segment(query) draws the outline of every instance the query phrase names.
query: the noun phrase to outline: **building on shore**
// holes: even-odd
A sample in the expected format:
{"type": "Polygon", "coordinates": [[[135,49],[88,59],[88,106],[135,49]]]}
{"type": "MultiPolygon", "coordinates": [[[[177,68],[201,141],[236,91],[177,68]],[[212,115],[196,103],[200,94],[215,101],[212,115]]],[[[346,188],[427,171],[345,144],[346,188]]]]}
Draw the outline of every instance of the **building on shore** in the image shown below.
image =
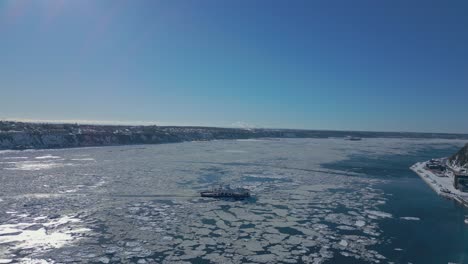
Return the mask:
{"type": "Polygon", "coordinates": [[[444,173],[446,170],[446,165],[445,165],[443,160],[436,159],[432,159],[426,163],[425,167],[430,170],[434,172],[437,176],[442,177],[447,177],[446,173],[444,173]]]}
{"type": "Polygon", "coordinates": [[[458,172],[454,173],[453,183],[455,188],[463,192],[468,192],[468,174],[464,173],[456,173],[458,172]]]}
{"type": "Polygon", "coordinates": [[[440,171],[441,172],[445,171],[446,167],[441,164],[432,164],[428,163],[427,166],[428,169],[440,171]]]}

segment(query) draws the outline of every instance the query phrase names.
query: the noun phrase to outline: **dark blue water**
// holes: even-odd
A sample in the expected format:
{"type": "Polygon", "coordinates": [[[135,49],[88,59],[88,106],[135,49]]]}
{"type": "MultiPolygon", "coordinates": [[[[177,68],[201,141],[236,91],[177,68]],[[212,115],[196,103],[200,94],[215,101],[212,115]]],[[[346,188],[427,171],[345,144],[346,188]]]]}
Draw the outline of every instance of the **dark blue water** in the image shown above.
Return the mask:
{"type": "MultiPolygon", "coordinates": [[[[367,177],[386,178],[388,182],[379,186],[389,197],[389,201],[385,204],[380,206],[380,210],[393,214],[393,218],[381,220],[380,225],[383,231],[383,236],[388,242],[375,248],[379,252],[395,263],[468,263],[468,225],[464,224],[464,215],[468,215],[468,210],[456,202],[440,197],[415,174],[408,169],[414,163],[436,157],[449,156],[455,152],[458,148],[447,148],[445,149],[426,149],[405,155],[392,155],[381,157],[354,156],[347,160],[324,165],[325,168],[363,173],[367,177]],[[399,218],[408,216],[421,218],[419,221],[410,221],[399,218]]],[[[334,259],[335,263],[355,263],[351,258],[334,259]]]]}

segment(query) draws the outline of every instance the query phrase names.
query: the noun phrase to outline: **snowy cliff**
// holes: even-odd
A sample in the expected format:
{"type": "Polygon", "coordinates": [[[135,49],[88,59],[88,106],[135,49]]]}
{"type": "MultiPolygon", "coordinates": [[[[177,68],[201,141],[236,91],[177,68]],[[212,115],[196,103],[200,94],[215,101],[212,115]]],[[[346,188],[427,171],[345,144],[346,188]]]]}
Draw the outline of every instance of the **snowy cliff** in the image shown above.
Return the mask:
{"type": "Polygon", "coordinates": [[[450,156],[450,160],[451,166],[455,168],[456,169],[468,169],[468,144],[466,144],[466,145],[451,157],[450,156]]]}
{"type": "Polygon", "coordinates": [[[263,130],[255,131],[243,129],[216,128],[202,127],[169,127],[147,126],[110,126],[67,124],[40,124],[13,122],[4,122],[0,121],[0,149],[57,148],[96,146],[120,145],[135,144],[152,144],[221,139],[234,139],[268,137],[282,137],[284,132],[263,130]]]}
{"type": "Polygon", "coordinates": [[[0,149],[61,148],[95,146],[123,145],[132,144],[153,144],[192,141],[199,141],[229,139],[272,138],[343,138],[347,137],[370,138],[382,137],[389,138],[434,138],[457,139],[468,139],[468,135],[454,134],[415,133],[405,132],[380,132],[313,130],[289,129],[247,129],[212,127],[142,126],[107,125],[29,123],[0,120],[0,149]]]}

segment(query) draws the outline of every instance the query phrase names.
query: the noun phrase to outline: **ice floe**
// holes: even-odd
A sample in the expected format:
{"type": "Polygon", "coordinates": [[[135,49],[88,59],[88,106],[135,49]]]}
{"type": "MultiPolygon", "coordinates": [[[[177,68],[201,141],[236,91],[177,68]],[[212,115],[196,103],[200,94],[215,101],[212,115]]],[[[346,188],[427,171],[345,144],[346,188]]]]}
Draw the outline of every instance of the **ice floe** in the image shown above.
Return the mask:
{"type": "Polygon", "coordinates": [[[13,167],[8,167],[3,169],[8,170],[15,170],[32,171],[43,170],[48,169],[57,168],[65,166],[72,166],[73,164],[68,163],[48,162],[27,161],[23,161],[21,162],[14,162],[10,163],[15,166],[13,167]]]}
{"type": "Polygon", "coordinates": [[[355,222],[355,224],[357,227],[361,227],[365,226],[366,223],[364,222],[366,221],[358,220],[355,222]]]}
{"type": "Polygon", "coordinates": [[[403,220],[414,221],[418,221],[421,219],[418,217],[401,217],[399,218],[403,220]]]}
{"type": "Polygon", "coordinates": [[[5,157],[2,159],[6,160],[10,160],[21,159],[28,159],[28,157],[19,156],[17,157],[5,157]]]}
{"type": "Polygon", "coordinates": [[[47,155],[35,157],[35,159],[60,159],[62,158],[58,156],[54,156],[49,154],[47,155]]]}
{"type": "Polygon", "coordinates": [[[373,210],[366,210],[365,212],[367,213],[369,218],[375,218],[373,219],[384,218],[391,218],[393,217],[392,214],[384,212],[373,210]]]}
{"type": "Polygon", "coordinates": [[[69,160],[76,161],[95,161],[95,159],[93,158],[74,158],[69,160]]]}
{"type": "Polygon", "coordinates": [[[246,151],[244,150],[237,150],[231,149],[233,150],[229,149],[228,150],[224,150],[224,152],[229,153],[246,153],[246,151]]]}

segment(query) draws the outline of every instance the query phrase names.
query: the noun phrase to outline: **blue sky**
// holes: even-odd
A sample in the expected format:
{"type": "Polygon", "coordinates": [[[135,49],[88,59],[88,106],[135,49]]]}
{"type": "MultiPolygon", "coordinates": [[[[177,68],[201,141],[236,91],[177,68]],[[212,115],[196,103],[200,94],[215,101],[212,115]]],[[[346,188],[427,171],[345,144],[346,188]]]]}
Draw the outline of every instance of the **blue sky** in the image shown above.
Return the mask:
{"type": "Polygon", "coordinates": [[[80,120],[138,122],[167,124],[229,126],[238,122],[260,127],[354,130],[449,132],[468,133],[468,1],[280,1],[266,0],[210,1],[148,0],[130,1],[110,0],[50,1],[0,0],[0,119],[49,120],[80,120]]]}

